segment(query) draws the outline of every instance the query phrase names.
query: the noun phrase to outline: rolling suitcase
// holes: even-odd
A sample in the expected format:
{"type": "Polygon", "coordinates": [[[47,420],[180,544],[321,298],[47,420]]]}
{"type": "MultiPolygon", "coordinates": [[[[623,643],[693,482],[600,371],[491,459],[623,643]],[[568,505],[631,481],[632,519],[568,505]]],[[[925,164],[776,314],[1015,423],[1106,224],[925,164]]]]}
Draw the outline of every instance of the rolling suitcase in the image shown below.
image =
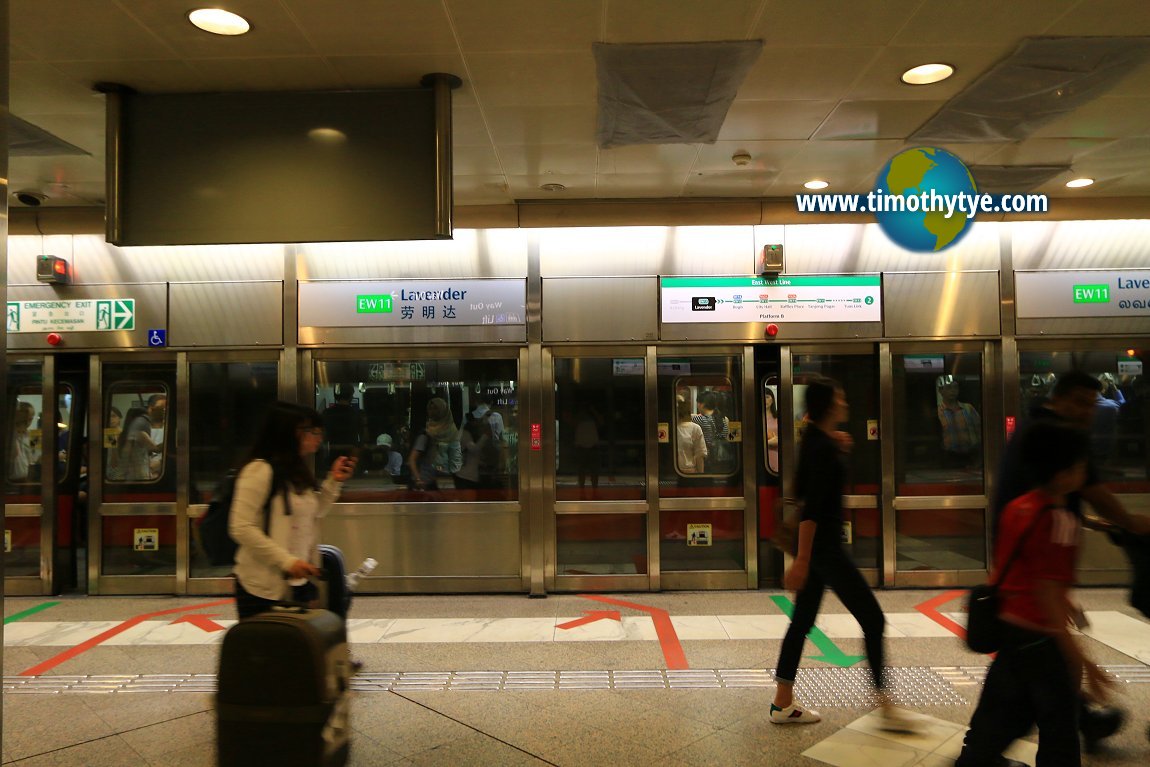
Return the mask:
{"type": "Polygon", "coordinates": [[[320,544],[318,548],[321,556],[321,568],[324,572],[321,593],[326,590],[326,599],[327,609],[335,613],[346,622],[348,615],[352,593],[347,584],[347,572],[344,558],[342,552],[338,547],[328,544],[320,544]]]}
{"type": "Polygon", "coordinates": [[[285,606],[235,624],[225,635],[221,649],[217,699],[217,751],[219,767],[274,763],[278,767],[324,767],[346,765],[349,753],[348,694],[350,662],[344,621],[330,611],[285,606]]]}

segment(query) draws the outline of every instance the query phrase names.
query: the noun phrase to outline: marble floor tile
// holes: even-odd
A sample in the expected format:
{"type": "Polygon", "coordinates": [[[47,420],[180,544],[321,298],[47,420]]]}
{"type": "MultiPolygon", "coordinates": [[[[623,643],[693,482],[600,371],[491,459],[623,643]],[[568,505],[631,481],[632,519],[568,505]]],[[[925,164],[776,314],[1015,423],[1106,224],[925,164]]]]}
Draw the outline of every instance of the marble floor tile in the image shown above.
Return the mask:
{"type": "Polygon", "coordinates": [[[721,620],[716,616],[676,616],[672,618],[672,623],[678,636],[682,640],[726,640],[730,638],[721,620]]]}
{"type": "Polygon", "coordinates": [[[1087,611],[1087,617],[1091,625],[1083,634],[1125,654],[1143,663],[1150,664],[1150,631],[1144,621],[1113,611],[1087,611]]]}
{"type": "Polygon", "coordinates": [[[921,729],[918,733],[892,733],[881,730],[881,716],[878,710],[872,712],[851,722],[847,727],[852,730],[906,745],[923,752],[934,752],[955,735],[965,732],[965,727],[954,723],[903,709],[913,719],[921,729]]]}
{"type": "Polygon", "coordinates": [[[731,639],[783,639],[791,620],[786,615],[721,615],[717,616],[725,631],[731,639]]]}
{"type": "Polygon", "coordinates": [[[845,729],[837,732],[803,752],[802,755],[837,767],[910,767],[925,757],[928,753],[904,744],[883,738],[849,729],[845,729]]]}

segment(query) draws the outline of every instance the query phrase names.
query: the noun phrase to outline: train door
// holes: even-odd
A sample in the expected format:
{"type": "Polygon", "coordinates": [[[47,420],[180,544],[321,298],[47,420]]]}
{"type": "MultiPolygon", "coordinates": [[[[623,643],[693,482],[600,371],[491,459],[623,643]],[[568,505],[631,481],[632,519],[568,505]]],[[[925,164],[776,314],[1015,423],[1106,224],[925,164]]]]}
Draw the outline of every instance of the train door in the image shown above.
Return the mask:
{"type": "Polygon", "coordinates": [[[68,364],[60,364],[56,356],[22,358],[10,353],[8,364],[4,406],[9,409],[9,429],[7,450],[4,545],[5,553],[5,593],[11,595],[44,595],[57,593],[77,585],[78,534],[74,504],[81,471],[79,456],[84,432],[84,378],[68,364]]]}
{"type": "Polygon", "coordinates": [[[754,469],[754,439],[744,439],[745,427],[755,429],[755,385],[748,380],[754,369],[752,347],[660,348],[653,373],[656,391],[655,414],[657,438],[654,444],[657,481],[658,589],[745,589],[758,585],[755,530],[756,476],[754,469]]]}
{"type": "Polygon", "coordinates": [[[652,512],[652,466],[648,448],[652,407],[649,396],[653,357],[643,347],[617,348],[606,354],[602,348],[544,350],[544,379],[555,382],[543,404],[544,446],[555,458],[544,462],[545,508],[555,509],[546,537],[545,580],[548,590],[650,590],[657,568],[657,547],[652,512]]]}
{"type": "Polygon", "coordinates": [[[884,377],[884,433],[894,437],[884,441],[884,497],[890,499],[884,516],[885,556],[883,561],[885,582],[892,585],[937,587],[974,584],[985,580],[988,558],[988,478],[997,462],[1001,431],[987,425],[1001,423],[1000,384],[991,343],[893,344],[889,350],[889,374],[884,377]]]}
{"type": "Polygon", "coordinates": [[[281,380],[280,354],[276,352],[237,352],[193,352],[187,355],[187,382],[174,412],[177,424],[186,424],[186,451],[188,468],[187,497],[177,524],[177,560],[182,563],[176,572],[187,574],[185,593],[198,594],[230,593],[233,588],[230,566],[212,566],[198,543],[198,521],[227,472],[242,465],[259,432],[268,407],[291,388],[290,383],[281,380]]]}
{"type": "MultiPolygon", "coordinates": [[[[849,421],[841,427],[850,437],[853,444],[846,457],[848,471],[844,496],[844,525],[842,536],[845,547],[870,584],[880,584],[884,536],[882,462],[884,439],[881,429],[880,364],[874,345],[856,346],[792,346],[782,348],[780,389],[775,392],[767,381],[762,382],[763,409],[773,393],[777,396],[779,445],[777,459],[782,470],[782,485],[785,498],[795,498],[794,471],[803,433],[807,427],[805,393],[810,381],[819,375],[831,378],[843,387],[849,407],[849,421]]],[[[768,443],[768,461],[772,452],[768,443]]]]}
{"type": "Polygon", "coordinates": [[[177,584],[177,488],[186,488],[177,465],[176,413],[179,406],[175,354],[149,355],[145,361],[138,355],[109,355],[93,360],[93,401],[89,409],[89,426],[93,436],[98,436],[100,449],[91,451],[89,506],[89,592],[96,594],[137,594],[180,593],[177,584]]]}
{"type": "MultiPolygon", "coordinates": [[[[1143,366],[1150,358],[1150,344],[1147,339],[1093,338],[1088,340],[1022,341],[1018,343],[1017,369],[1011,370],[1015,360],[1004,360],[1004,383],[1008,403],[1007,412],[1015,429],[1024,426],[1035,409],[1041,407],[1059,376],[1072,370],[1084,371],[1098,379],[1101,385],[1090,429],[1091,453],[1099,478],[1131,513],[1150,514],[1150,383],[1143,366]]],[[[1104,533],[1086,529],[1077,565],[1080,581],[1087,584],[1123,585],[1128,582],[1129,572],[1125,558],[1117,555],[1113,545],[1104,533]]]]}

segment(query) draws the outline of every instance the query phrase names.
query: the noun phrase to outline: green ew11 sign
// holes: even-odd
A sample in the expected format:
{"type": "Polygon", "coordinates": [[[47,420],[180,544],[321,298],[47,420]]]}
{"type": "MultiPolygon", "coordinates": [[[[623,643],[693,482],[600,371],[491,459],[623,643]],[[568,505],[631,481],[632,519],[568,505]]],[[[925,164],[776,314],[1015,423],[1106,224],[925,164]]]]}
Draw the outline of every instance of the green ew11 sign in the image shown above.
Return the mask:
{"type": "Polygon", "coordinates": [[[391,313],[393,310],[393,299],[391,295],[383,294],[376,295],[356,295],[356,312],[361,314],[366,313],[391,313]]]}

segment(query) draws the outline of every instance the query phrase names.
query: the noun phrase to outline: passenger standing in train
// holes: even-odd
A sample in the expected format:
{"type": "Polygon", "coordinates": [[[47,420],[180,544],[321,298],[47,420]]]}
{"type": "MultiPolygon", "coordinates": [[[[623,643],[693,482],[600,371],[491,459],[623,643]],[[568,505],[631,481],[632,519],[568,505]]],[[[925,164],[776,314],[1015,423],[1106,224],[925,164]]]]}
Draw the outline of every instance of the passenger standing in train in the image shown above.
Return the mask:
{"type": "Polygon", "coordinates": [[[27,482],[30,478],[32,467],[36,465],[38,461],[37,452],[32,443],[30,428],[35,418],[35,408],[30,402],[17,401],[12,420],[12,431],[8,455],[8,479],[14,482],[27,482]]]}
{"type": "Polygon", "coordinates": [[[461,466],[462,460],[458,430],[453,420],[450,407],[444,399],[438,397],[430,399],[427,406],[427,421],[424,429],[415,439],[408,459],[412,480],[412,490],[438,490],[437,478],[439,471],[452,474],[458,467],[452,453],[460,453],[458,457],[461,466]]]}
{"type": "Polygon", "coordinates": [[[796,475],[797,495],[802,507],[796,555],[784,578],[785,587],[797,591],[791,622],[783,641],[776,671],[777,689],[768,718],[775,724],[813,723],[821,720],[817,711],[809,710],[794,698],[793,688],[804,642],[816,619],[825,589],[828,585],[863,629],[867,658],[881,706],[880,726],[888,731],[912,732],[918,729],[908,715],[891,704],[887,674],[884,665],[884,639],[885,617],[873,593],[842,544],[843,498],[847,471],[844,454],[852,445],[849,436],[837,430],[838,425],[848,419],[849,409],[842,386],[829,379],[819,378],[810,382],[806,391],[808,425],[801,446],[796,475]]]}
{"type": "Polygon", "coordinates": [[[1086,431],[1047,419],[1036,423],[1020,436],[1018,451],[1022,468],[1036,488],[1010,501],[1002,512],[993,569],[1008,568],[999,586],[999,614],[1005,632],[1000,649],[991,665],[956,767],[978,767],[999,762],[1006,747],[1036,724],[1039,732],[1037,767],[1078,767],[1081,763],[1078,729],[1078,692],[1084,674],[1091,699],[1104,700],[1112,683],[1101,669],[1089,661],[1067,628],[1077,611],[1070,599],[1081,532],[1081,517],[1070,508],[1070,496],[1082,488],[1087,476],[1089,443],[1086,431]]]}
{"type": "Polygon", "coordinates": [[[701,427],[707,447],[708,455],[705,467],[705,473],[721,473],[729,469],[727,464],[729,420],[718,411],[718,396],[712,391],[704,391],[698,398],[698,413],[692,418],[701,427]]]}
{"type": "Polygon", "coordinates": [[[776,476],[779,472],[779,427],[778,414],[774,391],[768,388],[764,393],[764,422],[766,442],[767,466],[770,473],[776,476]]]}
{"type": "Polygon", "coordinates": [[[278,601],[287,600],[316,606],[319,596],[317,587],[307,579],[321,574],[318,546],[318,522],[332,507],[340,495],[342,484],[354,474],[356,458],[337,456],[321,488],[312,470],[313,458],[323,441],[322,418],[313,409],[280,401],[271,406],[262,429],[243,467],[237,477],[229,520],[229,533],[238,544],[234,572],[237,611],[241,620],[268,610],[278,601]],[[265,519],[265,506],[270,498],[269,519],[265,519]]]}
{"type": "Polygon", "coordinates": [[[693,474],[702,473],[707,455],[707,448],[702,428],[693,420],[690,404],[684,400],[677,400],[676,405],[677,411],[676,440],[675,444],[677,467],[682,474],[693,474]]]}
{"type": "Polygon", "coordinates": [[[948,465],[962,467],[972,467],[980,464],[982,448],[981,419],[976,409],[970,403],[959,401],[959,381],[952,375],[943,375],[938,377],[936,385],[937,407],[937,415],[942,431],[942,445],[943,455],[948,465]]]}
{"type": "Polygon", "coordinates": [[[478,419],[469,414],[464,428],[460,430],[459,441],[462,452],[462,465],[453,475],[455,487],[461,489],[478,489],[482,486],[480,480],[480,465],[483,452],[491,441],[491,429],[484,419],[478,419]]]}
{"type": "Polygon", "coordinates": [[[576,453],[577,471],[577,480],[580,488],[584,487],[588,478],[590,478],[592,489],[597,489],[601,464],[601,441],[599,426],[602,419],[599,413],[590,401],[585,401],[579,407],[578,418],[574,432],[574,445],[576,453]]]}
{"type": "Polygon", "coordinates": [[[147,409],[131,408],[125,421],[126,425],[120,441],[120,461],[124,479],[130,481],[148,481],[154,477],[151,462],[153,453],[159,453],[161,449],[152,439],[152,429],[156,424],[163,425],[167,399],[164,395],[154,394],[148,399],[147,409]]]}

